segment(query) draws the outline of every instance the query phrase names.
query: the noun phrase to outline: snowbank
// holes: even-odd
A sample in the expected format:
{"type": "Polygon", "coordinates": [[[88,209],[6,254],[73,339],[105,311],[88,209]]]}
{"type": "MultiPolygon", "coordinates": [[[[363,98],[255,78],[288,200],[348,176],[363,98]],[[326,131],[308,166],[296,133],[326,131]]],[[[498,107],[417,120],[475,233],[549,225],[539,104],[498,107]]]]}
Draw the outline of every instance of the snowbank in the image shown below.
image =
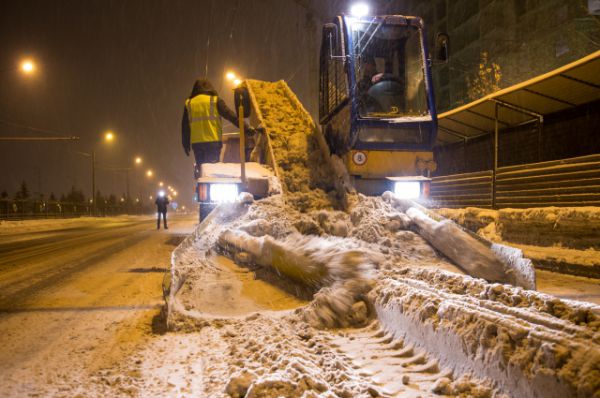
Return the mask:
{"type": "Polygon", "coordinates": [[[596,207],[564,208],[550,207],[546,208],[489,210],[476,208],[456,209],[438,209],[438,213],[453,220],[486,238],[499,243],[508,242],[522,250],[525,255],[530,258],[538,268],[581,276],[600,278],[600,208],[596,207]]]}
{"type": "Polygon", "coordinates": [[[435,210],[440,214],[455,221],[469,229],[475,232],[493,223],[499,239],[508,242],[539,246],[560,246],[575,249],[600,249],[600,207],[549,207],[547,208],[515,209],[490,210],[477,208],[455,209],[441,209],[435,210]]]}

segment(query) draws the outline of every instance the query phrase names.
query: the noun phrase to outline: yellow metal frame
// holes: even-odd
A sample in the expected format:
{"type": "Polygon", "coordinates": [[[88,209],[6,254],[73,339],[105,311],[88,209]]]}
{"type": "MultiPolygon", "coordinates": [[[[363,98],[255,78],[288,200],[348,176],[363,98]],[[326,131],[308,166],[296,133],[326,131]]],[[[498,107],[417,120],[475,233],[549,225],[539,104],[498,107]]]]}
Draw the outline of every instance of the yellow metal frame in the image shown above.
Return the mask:
{"type": "Polygon", "coordinates": [[[423,170],[417,167],[418,163],[423,162],[433,162],[433,152],[427,151],[390,151],[368,150],[351,150],[345,157],[345,162],[350,175],[359,176],[363,178],[382,178],[398,176],[414,176],[423,174],[423,170]],[[353,155],[359,151],[365,154],[367,159],[365,163],[361,165],[357,165],[353,160],[353,155]]]}

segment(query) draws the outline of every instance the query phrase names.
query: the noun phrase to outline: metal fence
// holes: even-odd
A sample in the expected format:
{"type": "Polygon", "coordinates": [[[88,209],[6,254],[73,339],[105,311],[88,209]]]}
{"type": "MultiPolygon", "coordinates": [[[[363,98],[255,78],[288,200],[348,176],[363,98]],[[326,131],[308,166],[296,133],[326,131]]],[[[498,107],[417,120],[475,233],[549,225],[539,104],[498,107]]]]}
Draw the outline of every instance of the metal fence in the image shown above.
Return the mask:
{"type": "Polygon", "coordinates": [[[109,216],[125,214],[142,214],[147,213],[152,210],[139,204],[123,205],[98,204],[94,214],[92,214],[92,205],[88,203],[78,203],[54,201],[30,200],[22,200],[0,199],[0,219],[9,220],[52,218],[65,218],[85,216],[109,216]]]}
{"type": "Polygon", "coordinates": [[[436,177],[432,178],[431,197],[434,206],[454,208],[469,206],[487,208],[520,208],[558,206],[600,206],[600,154],[581,157],[498,168],[495,177],[493,170],[436,177]]]}

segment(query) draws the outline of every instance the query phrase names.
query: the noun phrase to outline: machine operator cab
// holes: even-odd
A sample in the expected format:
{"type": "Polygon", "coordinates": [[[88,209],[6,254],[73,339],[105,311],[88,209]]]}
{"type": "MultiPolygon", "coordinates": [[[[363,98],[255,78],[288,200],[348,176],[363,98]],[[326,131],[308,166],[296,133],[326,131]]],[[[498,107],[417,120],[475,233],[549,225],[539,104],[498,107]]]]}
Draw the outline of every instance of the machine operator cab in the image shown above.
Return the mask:
{"type": "Polygon", "coordinates": [[[356,189],[362,193],[376,195],[391,189],[404,197],[423,197],[428,195],[429,173],[435,169],[432,150],[437,130],[437,120],[423,22],[419,17],[393,15],[360,17],[340,16],[323,28],[320,62],[320,121],[330,151],[343,159],[356,189]]]}

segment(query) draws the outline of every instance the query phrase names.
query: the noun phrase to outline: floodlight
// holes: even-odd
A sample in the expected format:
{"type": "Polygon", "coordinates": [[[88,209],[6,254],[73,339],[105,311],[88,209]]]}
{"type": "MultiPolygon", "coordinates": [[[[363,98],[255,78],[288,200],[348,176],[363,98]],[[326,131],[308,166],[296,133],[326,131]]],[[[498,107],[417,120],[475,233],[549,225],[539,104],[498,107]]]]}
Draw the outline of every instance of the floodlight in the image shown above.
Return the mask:
{"type": "Polygon", "coordinates": [[[364,3],[358,3],[351,6],[350,12],[352,16],[359,18],[363,17],[369,14],[369,6],[364,3]]]}
{"type": "Polygon", "coordinates": [[[416,181],[403,181],[401,182],[396,182],[394,186],[394,193],[396,197],[403,199],[419,199],[421,192],[420,186],[420,182],[416,181]]]}
{"type": "Polygon", "coordinates": [[[236,201],[238,194],[238,188],[237,184],[232,184],[216,183],[210,185],[210,199],[212,202],[225,203],[231,203],[236,201]]]}

